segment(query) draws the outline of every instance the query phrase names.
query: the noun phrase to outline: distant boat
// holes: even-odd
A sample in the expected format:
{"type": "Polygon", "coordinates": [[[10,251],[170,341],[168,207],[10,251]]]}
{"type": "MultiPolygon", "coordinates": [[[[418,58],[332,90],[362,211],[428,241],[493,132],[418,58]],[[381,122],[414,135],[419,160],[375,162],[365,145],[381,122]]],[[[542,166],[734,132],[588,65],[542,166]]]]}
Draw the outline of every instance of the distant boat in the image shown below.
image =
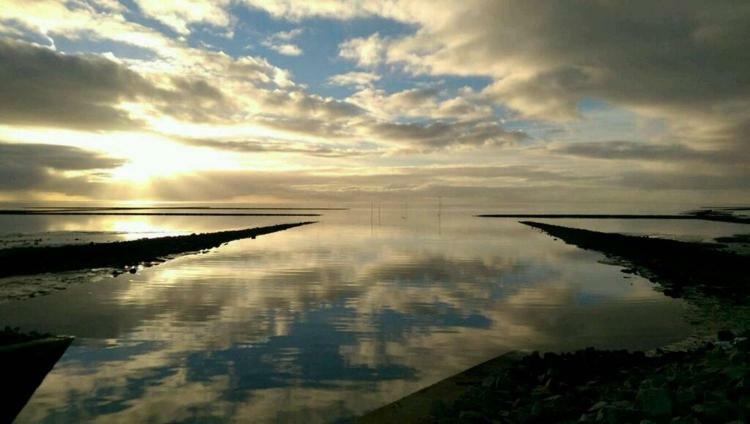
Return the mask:
{"type": "Polygon", "coordinates": [[[17,341],[0,340],[0,373],[3,377],[3,397],[0,403],[0,423],[12,422],[24,407],[41,383],[73,341],[73,337],[40,335],[38,337],[21,335],[21,338],[17,341]]]}

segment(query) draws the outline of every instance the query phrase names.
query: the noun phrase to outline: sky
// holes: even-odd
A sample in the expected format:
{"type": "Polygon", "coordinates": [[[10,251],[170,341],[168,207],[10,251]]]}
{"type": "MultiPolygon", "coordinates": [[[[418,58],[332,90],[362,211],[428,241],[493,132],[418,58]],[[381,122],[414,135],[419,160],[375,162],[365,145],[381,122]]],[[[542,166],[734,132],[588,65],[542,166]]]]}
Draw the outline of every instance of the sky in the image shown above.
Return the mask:
{"type": "Polygon", "coordinates": [[[338,204],[405,201],[465,205],[558,204],[657,209],[685,206],[750,204],[750,3],[743,0],[615,1],[353,0],[349,1],[237,0],[33,0],[3,0],[0,10],[0,202],[205,202],[338,204]]]}

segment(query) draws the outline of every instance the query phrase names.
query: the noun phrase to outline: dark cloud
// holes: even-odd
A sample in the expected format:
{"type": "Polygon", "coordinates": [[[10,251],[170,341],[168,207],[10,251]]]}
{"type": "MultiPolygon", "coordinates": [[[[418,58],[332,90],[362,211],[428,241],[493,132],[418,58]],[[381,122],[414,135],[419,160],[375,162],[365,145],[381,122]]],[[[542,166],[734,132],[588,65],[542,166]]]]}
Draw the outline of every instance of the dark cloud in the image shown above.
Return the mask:
{"type": "Polygon", "coordinates": [[[403,143],[410,147],[414,146],[418,150],[427,150],[443,148],[451,146],[479,146],[512,144],[528,138],[523,132],[506,130],[499,123],[483,121],[455,122],[431,121],[426,123],[418,122],[405,123],[391,122],[384,122],[373,124],[370,128],[372,133],[378,137],[399,143],[403,143]]]}
{"type": "Polygon", "coordinates": [[[292,153],[318,157],[336,158],[343,157],[355,157],[368,155],[379,154],[379,151],[362,147],[361,149],[331,144],[319,144],[295,143],[287,141],[276,141],[272,142],[261,140],[237,140],[221,141],[210,139],[188,139],[184,138],[180,140],[184,144],[200,147],[205,147],[214,149],[245,153],[292,153]]]}
{"type": "MultiPolygon", "coordinates": [[[[528,94],[581,98],[591,95],[635,104],[704,105],[717,101],[738,100],[745,101],[750,93],[750,57],[744,41],[750,38],[750,5],[742,1],[730,0],[709,2],[670,0],[655,5],[649,1],[626,2],[594,1],[585,5],[572,1],[552,2],[534,0],[525,2],[501,1],[483,4],[480,11],[461,6],[446,25],[433,29],[428,26],[418,37],[443,39],[462,38],[466,43],[447,44],[445,48],[429,51],[427,65],[451,67],[466,73],[490,73],[507,70],[509,84],[524,80],[524,84],[514,86],[518,92],[528,90],[528,94]],[[506,68],[514,64],[519,65],[518,72],[533,75],[532,79],[516,78],[515,70],[506,68]],[[437,59],[435,65],[428,59],[437,59]]],[[[537,98],[537,102],[545,102],[546,97],[537,98]]]]}
{"type": "Polygon", "coordinates": [[[67,193],[77,193],[85,189],[89,182],[88,178],[78,177],[68,177],[60,175],[58,171],[86,171],[110,169],[123,165],[123,160],[107,157],[97,153],[73,147],[43,144],[18,144],[0,143],[0,191],[34,190],[45,191],[59,191],[67,193]]]}
{"type": "Polygon", "coordinates": [[[716,150],[706,151],[697,150],[684,145],[676,144],[658,144],[628,141],[603,141],[601,142],[575,142],[553,149],[553,151],[569,155],[583,157],[602,159],[626,160],[661,161],[673,162],[686,161],[702,161],[714,163],[743,163],[749,158],[745,154],[738,155],[737,152],[716,150]]]}
{"type": "Polygon", "coordinates": [[[48,49],[24,43],[0,40],[0,118],[4,124],[20,124],[92,129],[131,128],[138,124],[130,119],[124,112],[113,106],[122,100],[131,100],[139,93],[150,90],[150,86],[142,77],[123,66],[101,57],[64,55],[48,49]]]}
{"type": "Polygon", "coordinates": [[[579,117],[579,102],[595,99],[666,120],[671,130],[681,128],[679,141],[695,145],[701,143],[710,148],[722,147],[736,151],[746,150],[750,132],[750,53],[746,40],[750,39],[750,3],[736,0],[702,1],[698,0],[636,1],[623,2],[599,0],[590,2],[533,0],[527,1],[498,0],[491,2],[453,2],[445,5],[444,19],[430,19],[431,14],[406,13],[404,19],[418,24],[420,28],[415,34],[389,43],[388,60],[413,72],[437,75],[476,75],[492,77],[495,81],[482,92],[489,98],[526,116],[541,120],[558,120],[579,117]],[[726,131],[720,135],[706,134],[706,130],[720,127],[726,131]]]}
{"type": "Polygon", "coordinates": [[[265,105],[277,107],[288,115],[297,115],[325,119],[341,119],[352,118],[363,115],[366,111],[350,102],[312,95],[305,92],[298,88],[292,88],[284,90],[277,89],[269,90],[260,93],[262,102],[265,105]]]}
{"type": "Polygon", "coordinates": [[[623,175],[620,181],[621,185],[642,190],[683,190],[688,191],[715,190],[719,191],[726,190],[750,190],[750,172],[730,172],[719,174],[712,174],[700,172],[672,171],[655,172],[643,171],[641,172],[628,172],[623,175]]]}
{"type": "Polygon", "coordinates": [[[169,86],[158,87],[126,66],[100,56],[88,55],[68,55],[27,43],[0,40],[0,118],[4,124],[29,125],[93,130],[130,129],[140,127],[142,123],[134,120],[116,106],[122,101],[147,101],[163,113],[185,120],[202,122],[226,119],[234,112],[234,107],[221,91],[205,80],[197,78],[177,77],[168,78],[169,86]]]}
{"type": "Polygon", "coordinates": [[[196,78],[175,77],[171,79],[172,89],[153,89],[148,93],[160,112],[182,120],[196,122],[219,122],[231,120],[238,109],[220,90],[205,80],[196,78]]]}

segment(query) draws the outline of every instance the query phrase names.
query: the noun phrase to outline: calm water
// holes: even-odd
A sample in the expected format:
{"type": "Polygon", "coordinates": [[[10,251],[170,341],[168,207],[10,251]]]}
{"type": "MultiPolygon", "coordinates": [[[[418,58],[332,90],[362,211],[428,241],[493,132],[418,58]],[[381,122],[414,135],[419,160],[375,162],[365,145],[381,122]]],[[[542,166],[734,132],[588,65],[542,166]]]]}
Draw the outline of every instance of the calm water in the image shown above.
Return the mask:
{"type": "MultiPolygon", "coordinates": [[[[372,409],[511,349],[563,350],[588,346],[649,349],[682,341],[698,329],[689,323],[689,305],[656,292],[647,280],[622,274],[618,267],[600,263],[603,256],[569,246],[511,220],[471,218],[471,211],[445,211],[439,220],[435,211],[405,211],[398,209],[371,213],[369,209],[326,213],[317,224],[229,244],[206,254],[184,256],[138,273],[71,284],[68,289],[45,296],[0,304],[0,324],[76,336],[76,341],[45,380],[17,420],[21,422],[114,422],[237,421],[326,422],[372,409]]],[[[249,227],[304,220],[300,218],[211,217],[20,217],[0,217],[0,240],[7,245],[40,238],[41,243],[115,239],[249,227]]],[[[596,229],[696,239],[744,232],[742,226],[694,221],[564,221],[558,223],[596,229]]]]}

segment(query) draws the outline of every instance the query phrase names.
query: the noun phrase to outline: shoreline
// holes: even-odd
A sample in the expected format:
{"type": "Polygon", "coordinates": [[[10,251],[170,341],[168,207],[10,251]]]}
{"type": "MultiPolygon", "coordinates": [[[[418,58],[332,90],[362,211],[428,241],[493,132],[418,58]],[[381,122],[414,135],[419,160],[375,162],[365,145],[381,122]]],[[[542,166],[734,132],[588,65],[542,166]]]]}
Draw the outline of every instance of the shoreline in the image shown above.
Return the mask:
{"type": "Polygon", "coordinates": [[[0,210],[0,215],[9,216],[47,216],[51,215],[56,216],[156,216],[226,216],[239,217],[237,216],[250,217],[254,216],[263,217],[317,217],[322,215],[318,213],[258,213],[224,212],[220,213],[210,212],[107,212],[108,208],[103,210],[36,210],[0,210]]]}
{"type": "Polygon", "coordinates": [[[750,224],[750,218],[743,217],[726,214],[697,214],[691,215],[669,214],[481,214],[474,217],[483,218],[515,218],[560,219],[642,219],[669,220],[699,220],[731,223],[750,224]]]}
{"type": "Polygon", "coordinates": [[[14,247],[0,250],[0,278],[21,275],[31,275],[51,272],[72,271],[102,268],[124,269],[132,273],[138,265],[160,262],[171,256],[211,249],[231,241],[268,234],[315,223],[314,220],[304,222],[283,224],[245,229],[186,235],[149,238],[127,241],[36,247],[14,247]]]}
{"type": "Polygon", "coordinates": [[[638,274],[661,286],[665,294],[671,297],[682,297],[689,292],[697,292],[707,296],[720,298],[731,303],[741,303],[750,297],[750,278],[747,273],[748,255],[721,249],[727,246],[719,243],[688,242],[666,239],[601,232],[522,220],[522,224],[535,228],[553,237],[582,249],[597,251],[612,259],[625,268],[625,272],[638,274]]]}

